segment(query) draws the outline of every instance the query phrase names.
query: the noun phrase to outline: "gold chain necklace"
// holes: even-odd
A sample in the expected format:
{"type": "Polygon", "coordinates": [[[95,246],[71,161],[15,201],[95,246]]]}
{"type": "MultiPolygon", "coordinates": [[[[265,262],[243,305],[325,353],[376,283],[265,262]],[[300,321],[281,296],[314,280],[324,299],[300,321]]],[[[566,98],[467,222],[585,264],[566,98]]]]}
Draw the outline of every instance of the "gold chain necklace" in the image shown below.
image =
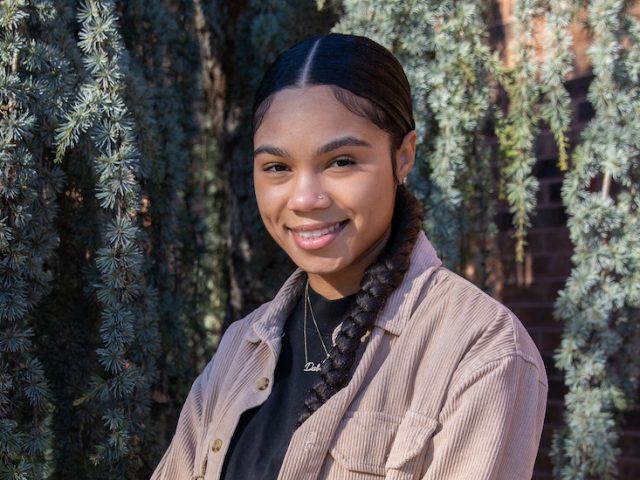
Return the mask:
{"type": "Polygon", "coordinates": [[[307,279],[305,290],[304,320],[303,328],[305,360],[304,371],[307,372],[315,372],[319,371],[322,364],[329,358],[329,354],[322,336],[314,314],[313,312],[309,295],[309,283],[307,279]],[[309,361],[308,357],[307,334],[307,304],[315,327],[326,355],[322,362],[316,363],[309,361]]]}

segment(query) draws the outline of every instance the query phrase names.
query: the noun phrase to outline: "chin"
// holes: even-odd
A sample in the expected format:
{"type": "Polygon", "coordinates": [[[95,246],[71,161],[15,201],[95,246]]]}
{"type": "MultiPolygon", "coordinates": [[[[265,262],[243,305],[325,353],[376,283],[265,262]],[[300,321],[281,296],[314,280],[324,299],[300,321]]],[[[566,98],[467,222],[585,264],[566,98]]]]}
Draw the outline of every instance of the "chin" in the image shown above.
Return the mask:
{"type": "Polygon", "coordinates": [[[345,267],[342,264],[342,259],[328,259],[316,259],[312,260],[306,259],[299,261],[293,260],[296,265],[303,270],[308,273],[319,275],[329,275],[337,273],[345,267]]]}

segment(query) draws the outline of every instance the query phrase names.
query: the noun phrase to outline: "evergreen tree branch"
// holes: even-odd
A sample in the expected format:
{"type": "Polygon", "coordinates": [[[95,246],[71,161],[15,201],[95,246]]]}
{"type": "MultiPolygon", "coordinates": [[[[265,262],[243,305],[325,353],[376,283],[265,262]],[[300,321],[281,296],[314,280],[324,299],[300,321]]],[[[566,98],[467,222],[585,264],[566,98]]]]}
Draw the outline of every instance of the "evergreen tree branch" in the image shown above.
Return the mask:
{"type": "Polygon", "coordinates": [[[43,23],[55,21],[55,12],[50,1],[36,2],[12,0],[0,4],[0,74],[3,80],[0,126],[0,477],[5,478],[40,479],[48,477],[51,467],[51,423],[52,403],[49,385],[34,342],[38,307],[42,298],[50,291],[52,276],[47,266],[59,241],[54,226],[57,210],[55,195],[61,191],[62,179],[59,170],[49,168],[46,161],[49,144],[46,131],[46,122],[55,121],[58,112],[50,98],[58,85],[47,72],[51,64],[63,66],[65,62],[56,49],[35,37],[34,33],[43,23]]]}
{"type": "Polygon", "coordinates": [[[541,67],[541,92],[545,97],[541,112],[541,116],[548,124],[557,144],[559,153],[558,163],[561,171],[568,169],[568,148],[569,144],[566,134],[570,126],[571,116],[571,99],[564,86],[567,74],[573,69],[572,39],[569,27],[577,9],[572,0],[559,0],[550,2],[545,17],[545,25],[543,45],[544,57],[541,67]]]}
{"type": "MultiPolygon", "coordinates": [[[[466,196],[464,180],[468,180],[467,171],[477,172],[477,163],[483,163],[485,145],[476,143],[490,113],[490,88],[489,72],[496,59],[491,53],[487,41],[485,3],[473,0],[462,1],[410,2],[397,0],[383,3],[371,1],[344,1],[345,12],[335,30],[369,36],[394,52],[402,62],[413,89],[416,129],[419,133],[419,145],[415,173],[411,179],[427,210],[425,229],[446,265],[459,271],[463,269],[461,259],[468,255],[461,250],[465,244],[463,239],[480,221],[480,216],[470,217],[466,213],[477,211],[469,206],[473,197],[466,196]]],[[[491,220],[483,225],[490,232],[491,220]]]]}
{"type": "Polygon", "coordinates": [[[537,107],[540,96],[538,81],[538,67],[533,36],[534,20],[540,13],[540,0],[520,0],[515,2],[511,26],[513,33],[513,41],[511,51],[513,66],[498,71],[498,77],[507,94],[509,102],[509,110],[506,116],[498,121],[496,132],[500,145],[505,195],[513,220],[516,258],[519,262],[523,261],[526,244],[526,233],[536,206],[536,193],[538,189],[538,181],[531,173],[535,164],[534,143],[538,130],[537,125],[540,117],[537,107]]]}
{"type": "Polygon", "coordinates": [[[566,387],[564,427],[555,433],[552,455],[555,475],[563,479],[616,478],[619,430],[622,414],[634,405],[640,373],[640,232],[640,214],[638,202],[640,170],[640,89],[636,80],[640,45],[634,36],[632,24],[626,21],[628,5],[624,1],[599,0],[588,3],[588,25],[593,35],[593,43],[589,49],[594,75],[588,97],[597,112],[583,132],[581,142],[574,152],[572,166],[563,184],[562,197],[569,216],[570,235],[575,247],[572,272],[556,303],[556,316],[565,323],[561,344],[555,355],[556,366],[564,371],[566,387]],[[593,188],[601,180],[601,189],[593,188]]]}
{"type": "Polygon", "coordinates": [[[142,234],[138,221],[141,212],[140,181],[142,177],[141,158],[136,142],[136,128],[126,103],[127,53],[122,41],[113,1],[86,0],[79,8],[77,16],[81,26],[78,43],[89,76],[81,86],[73,107],[57,133],[58,150],[57,159],[68,149],[77,144],[81,134],[88,133],[94,150],[93,167],[96,180],[95,195],[101,208],[101,245],[96,252],[95,263],[98,275],[94,287],[102,312],[100,335],[103,345],[95,351],[104,373],[94,378],[92,385],[78,405],[91,401],[95,403],[95,410],[102,418],[104,430],[91,458],[96,465],[108,465],[109,478],[124,478],[136,473],[130,464],[139,454],[150,412],[151,387],[157,376],[155,359],[158,351],[158,330],[154,294],[147,285],[144,278],[146,260],[141,248],[142,234]]]}

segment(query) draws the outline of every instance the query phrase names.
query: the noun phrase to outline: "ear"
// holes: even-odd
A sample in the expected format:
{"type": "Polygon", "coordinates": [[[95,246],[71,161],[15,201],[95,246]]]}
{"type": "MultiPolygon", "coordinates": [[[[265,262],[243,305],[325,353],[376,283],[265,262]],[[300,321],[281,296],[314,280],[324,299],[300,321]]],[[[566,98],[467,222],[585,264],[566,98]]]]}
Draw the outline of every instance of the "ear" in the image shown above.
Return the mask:
{"type": "Polygon", "coordinates": [[[400,182],[408,176],[414,166],[416,149],[416,140],[417,136],[415,130],[413,130],[406,134],[400,146],[396,152],[396,177],[400,182]]]}

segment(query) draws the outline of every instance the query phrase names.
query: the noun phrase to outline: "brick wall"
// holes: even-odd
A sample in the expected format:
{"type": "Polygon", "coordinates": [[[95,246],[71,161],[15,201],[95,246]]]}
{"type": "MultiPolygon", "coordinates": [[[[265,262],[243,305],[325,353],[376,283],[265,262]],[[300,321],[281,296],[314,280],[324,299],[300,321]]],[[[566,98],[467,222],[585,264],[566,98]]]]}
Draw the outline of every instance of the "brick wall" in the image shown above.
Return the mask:
{"type": "MultiPolygon", "coordinates": [[[[549,456],[553,431],[562,424],[563,398],[565,391],[562,374],[554,367],[553,354],[559,344],[563,326],[553,316],[553,307],[558,291],[562,288],[571,269],[572,244],[569,239],[565,212],[559,195],[563,177],[557,166],[557,151],[552,135],[547,131],[542,131],[537,139],[536,148],[537,162],[534,172],[540,183],[537,213],[533,219],[528,238],[528,252],[522,265],[515,264],[514,245],[510,230],[511,220],[505,205],[500,206],[497,222],[500,232],[498,238],[498,259],[496,278],[496,296],[520,318],[541,351],[549,378],[549,395],[547,411],[540,449],[534,471],[534,479],[552,479],[552,464],[549,456]]],[[[566,85],[571,95],[573,106],[573,118],[570,137],[573,143],[579,139],[580,132],[593,115],[593,109],[585,97],[592,78],[586,53],[588,35],[576,24],[572,29],[576,59],[575,69],[566,85]]],[[[626,415],[620,443],[621,453],[619,457],[620,480],[640,480],[640,410],[636,407],[626,415]]],[[[493,24],[490,37],[498,49],[507,47],[510,39],[509,22],[513,0],[504,0],[493,3],[493,24]]],[[[636,9],[640,12],[640,3],[636,9]]]]}

